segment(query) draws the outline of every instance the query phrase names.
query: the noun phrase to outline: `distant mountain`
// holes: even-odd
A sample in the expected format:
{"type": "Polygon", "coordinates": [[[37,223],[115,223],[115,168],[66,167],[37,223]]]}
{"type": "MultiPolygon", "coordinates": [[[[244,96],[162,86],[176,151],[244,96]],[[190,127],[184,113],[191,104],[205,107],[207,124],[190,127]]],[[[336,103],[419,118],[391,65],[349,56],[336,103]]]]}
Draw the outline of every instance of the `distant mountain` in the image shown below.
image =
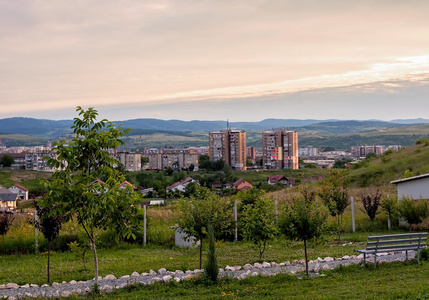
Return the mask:
{"type": "MultiPolygon", "coordinates": [[[[422,119],[402,120],[388,122],[375,120],[357,121],[325,120],[307,119],[303,120],[295,119],[267,119],[257,122],[230,122],[229,127],[233,129],[250,130],[267,130],[275,128],[285,128],[298,131],[299,133],[318,134],[338,134],[353,133],[403,126],[409,124],[406,122],[412,122],[412,124],[421,124],[425,122],[429,123],[429,120],[422,119]]],[[[0,119],[0,132],[7,134],[22,134],[41,137],[55,138],[63,134],[71,133],[72,120],[61,120],[59,121],[19,117],[15,118],[0,119]]],[[[136,119],[121,121],[113,121],[113,123],[122,124],[123,128],[131,128],[135,130],[165,131],[198,132],[207,132],[219,130],[227,128],[227,121],[202,121],[196,120],[190,121],[172,120],[146,119],[136,119]]]]}
{"type": "Polygon", "coordinates": [[[429,119],[418,118],[416,119],[401,119],[391,120],[390,122],[394,123],[403,124],[429,124],[429,119]]]}

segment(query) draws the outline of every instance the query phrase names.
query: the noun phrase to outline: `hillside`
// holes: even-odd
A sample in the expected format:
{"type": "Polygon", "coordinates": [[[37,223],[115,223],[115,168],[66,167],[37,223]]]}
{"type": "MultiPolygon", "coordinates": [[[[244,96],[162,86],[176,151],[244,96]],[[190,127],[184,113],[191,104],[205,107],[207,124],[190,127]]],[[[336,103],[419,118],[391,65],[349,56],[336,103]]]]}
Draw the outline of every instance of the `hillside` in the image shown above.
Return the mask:
{"type": "Polygon", "coordinates": [[[408,147],[399,151],[387,152],[379,157],[363,161],[351,167],[350,174],[350,179],[352,184],[357,187],[378,186],[384,186],[389,185],[391,181],[403,178],[405,171],[410,171],[413,176],[429,173],[429,141],[428,140],[418,145],[408,147]]]}

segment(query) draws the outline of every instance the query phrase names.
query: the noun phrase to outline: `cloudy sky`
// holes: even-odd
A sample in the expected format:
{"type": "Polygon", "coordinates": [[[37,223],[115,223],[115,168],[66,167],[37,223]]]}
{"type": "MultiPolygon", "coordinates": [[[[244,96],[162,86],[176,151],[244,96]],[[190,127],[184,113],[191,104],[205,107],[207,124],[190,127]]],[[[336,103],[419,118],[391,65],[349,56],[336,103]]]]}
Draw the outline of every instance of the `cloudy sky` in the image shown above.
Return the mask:
{"type": "Polygon", "coordinates": [[[0,0],[0,118],[19,116],[54,119],[70,119],[76,116],[75,106],[95,107],[103,117],[113,120],[144,118],[199,120],[257,121],[267,118],[368,119],[429,118],[429,0],[381,0],[377,1],[311,0],[294,1],[262,0],[72,0],[0,0]]]}

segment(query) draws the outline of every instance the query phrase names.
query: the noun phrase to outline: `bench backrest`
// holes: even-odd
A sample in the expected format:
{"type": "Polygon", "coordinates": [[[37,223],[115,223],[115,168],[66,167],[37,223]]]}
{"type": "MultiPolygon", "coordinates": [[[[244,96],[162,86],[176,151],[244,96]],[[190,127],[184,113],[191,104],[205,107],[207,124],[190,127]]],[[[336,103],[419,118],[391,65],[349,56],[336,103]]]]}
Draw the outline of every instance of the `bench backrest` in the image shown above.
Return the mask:
{"type": "Polygon", "coordinates": [[[369,236],[366,249],[369,250],[381,251],[384,250],[418,250],[426,247],[427,235],[429,233],[425,232],[423,233],[413,233],[399,234],[376,236],[369,236]]]}

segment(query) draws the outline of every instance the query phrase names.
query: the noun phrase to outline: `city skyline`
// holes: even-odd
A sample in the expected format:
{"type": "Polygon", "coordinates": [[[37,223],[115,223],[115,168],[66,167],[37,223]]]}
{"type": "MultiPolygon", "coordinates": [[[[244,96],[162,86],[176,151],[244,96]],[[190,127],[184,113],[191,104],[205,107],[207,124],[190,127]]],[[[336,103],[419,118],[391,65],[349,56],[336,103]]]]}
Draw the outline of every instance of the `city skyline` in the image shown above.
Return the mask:
{"type": "Polygon", "coordinates": [[[335,0],[323,1],[194,1],[188,0],[151,2],[128,0],[121,1],[105,0],[102,4],[91,0],[68,1],[20,0],[16,1],[0,1],[0,118],[15,117],[30,117],[58,120],[76,117],[75,106],[96,107],[101,117],[116,120],[143,118],[202,120],[258,121],[269,118],[284,119],[377,119],[381,120],[429,118],[429,41],[425,37],[429,28],[429,20],[426,16],[429,6],[428,1],[361,1],[354,3],[335,0]]]}

